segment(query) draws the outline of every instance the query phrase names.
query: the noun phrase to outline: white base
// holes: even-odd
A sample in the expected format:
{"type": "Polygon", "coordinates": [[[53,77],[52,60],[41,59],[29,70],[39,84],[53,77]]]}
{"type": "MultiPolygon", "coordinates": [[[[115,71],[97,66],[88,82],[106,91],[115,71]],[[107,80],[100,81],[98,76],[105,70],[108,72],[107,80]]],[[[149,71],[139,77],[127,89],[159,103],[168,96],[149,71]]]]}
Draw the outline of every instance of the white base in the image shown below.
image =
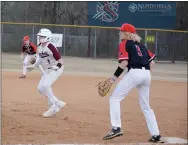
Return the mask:
{"type": "Polygon", "coordinates": [[[175,137],[163,137],[163,139],[165,142],[166,143],[176,144],[180,143],[183,144],[187,144],[188,142],[186,139],[179,138],[175,137]]]}

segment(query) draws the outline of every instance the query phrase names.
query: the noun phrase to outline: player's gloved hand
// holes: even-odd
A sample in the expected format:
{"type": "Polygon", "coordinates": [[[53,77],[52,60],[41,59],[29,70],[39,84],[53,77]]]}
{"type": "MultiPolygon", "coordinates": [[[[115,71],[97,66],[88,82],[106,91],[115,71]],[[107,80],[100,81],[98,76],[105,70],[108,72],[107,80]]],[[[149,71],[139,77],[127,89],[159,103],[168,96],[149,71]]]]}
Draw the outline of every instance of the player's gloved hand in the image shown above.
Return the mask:
{"type": "Polygon", "coordinates": [[[30,72],[35,69],[34,65],[31,65],[27,66],[27,72],[30,72]]]}
{"type": "Polygon", "coordinates": [[[59,67],[55,65],[54,65],[50,68],[56,71],[60,68],[59,67]]]}
{"type": "Polygon", "coordinates": [[[111,87],[114,82],[115,82],[116,78],[113,77],[108,79],[104,81],[103,81],[98,84],[98,92],[99,96],[103,97],[107,95],[110,90],[111,87]]]}
{"type": "Polygon", "coordinates": [[[62,66],[62,64],[60,63],[56,64],[58,65],[54,65],[50,68],[56,71],[60,69],[62,66]]]}

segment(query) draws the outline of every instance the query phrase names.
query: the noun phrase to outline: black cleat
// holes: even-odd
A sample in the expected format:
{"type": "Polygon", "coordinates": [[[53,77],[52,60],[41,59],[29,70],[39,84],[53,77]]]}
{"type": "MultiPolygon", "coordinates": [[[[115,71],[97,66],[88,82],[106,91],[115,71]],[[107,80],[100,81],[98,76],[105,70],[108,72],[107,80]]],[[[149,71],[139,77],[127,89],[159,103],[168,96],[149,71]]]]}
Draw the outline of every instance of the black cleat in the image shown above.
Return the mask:
{"type": "Polygon", "coordinates": [[[158,143],[164,143],[164,141],[160,135],[156,135],[158,136],[152,136],[149,140],[149,142],[158,143]]]}
{"type": "Polygon", "coordinates": [[[18,78],[22,79],[25,79],[26,77],[26,75],[23,75],[18,78]]]}
{"type": "Polygon", "coordinates": [[[119,126],[116,130],[112,128],[110,132],[105,136],[104,135],[103,140],[109,140],[113,138],[118,137],[123,135],[123,132],[121,132],[121,128],[119,126]]]}

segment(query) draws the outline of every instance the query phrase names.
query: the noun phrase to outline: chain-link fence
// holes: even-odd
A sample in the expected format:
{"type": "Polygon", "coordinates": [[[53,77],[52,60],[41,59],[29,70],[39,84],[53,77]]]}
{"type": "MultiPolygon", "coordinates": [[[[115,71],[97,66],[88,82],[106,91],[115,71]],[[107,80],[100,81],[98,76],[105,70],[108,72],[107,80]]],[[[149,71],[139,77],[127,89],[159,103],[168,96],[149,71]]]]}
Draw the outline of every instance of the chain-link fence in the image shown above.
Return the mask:
{"type": "MultiPolygon", "coordinates": [[[[59,25],[41,24],[37,24],[5,23],[1,22],[1,32],[2,40],[1,38],[2,43],[1,48],[2,48],[2,52],[6,52],[17,53],[21,51],[21,46],[22,40],[24,35],[29,35],[33,42],[37,44],[37,39],[36,35],[41,28],[46,28],[50,29],[54,33],[63,34],[63,42],[62,46],[59,50],[63,56],[69,56],[87,57],[98,58],[117,58],[118,51],[119,35],[119,31],[115,28],[90,27],[84,26],[75,26],[59,25]]],[[[165,60],[174,62],[175,61],[187,61],[188,59],[187,53],[188,45],[188,33],[186,32],[173,31],[151,30],[143,30],[139,29],[138,33],[142,38],[143,43],[146,45],[149,50],[151,50],[157,54],[157,60],[165,60]]]]}

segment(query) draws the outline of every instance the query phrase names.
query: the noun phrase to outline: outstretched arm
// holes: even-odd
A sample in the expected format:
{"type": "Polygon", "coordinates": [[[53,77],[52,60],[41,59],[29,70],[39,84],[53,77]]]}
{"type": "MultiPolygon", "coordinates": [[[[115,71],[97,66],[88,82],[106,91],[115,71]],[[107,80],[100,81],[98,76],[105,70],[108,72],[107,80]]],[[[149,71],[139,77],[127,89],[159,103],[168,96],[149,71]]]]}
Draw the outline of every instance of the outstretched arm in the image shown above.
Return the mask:
{"type": "Polygon", "coordinates": [[[21,55],[20,54],[21,59],[22,61],[25,53],[24,46],[22,46],[21,55]]]}
{"type": "Polygon", "coordinates": [[[111,78],[99,83],[98,86],[98,92],[101,97],[104,97],[109,91],[112,85],[121,74],[124,70],[128,64],[128,61],[127,60],[123,60],[120,64],[111,78]]]}
{"type": "MultiPolygon", "coordinates": [[[[41,69],[39,65],[40,65],[41,62],[41,59],[38,54],[37,54],[36,62],[34,64],[27,66],[27,70],[29,72],[35,69],[35,68],[39,66],[39,68],[41,69]]],[[[41,71],[42,71],[42,70],[41,71]]],[[[43,72],[42,73],[43,73],[43,72]]]]}

